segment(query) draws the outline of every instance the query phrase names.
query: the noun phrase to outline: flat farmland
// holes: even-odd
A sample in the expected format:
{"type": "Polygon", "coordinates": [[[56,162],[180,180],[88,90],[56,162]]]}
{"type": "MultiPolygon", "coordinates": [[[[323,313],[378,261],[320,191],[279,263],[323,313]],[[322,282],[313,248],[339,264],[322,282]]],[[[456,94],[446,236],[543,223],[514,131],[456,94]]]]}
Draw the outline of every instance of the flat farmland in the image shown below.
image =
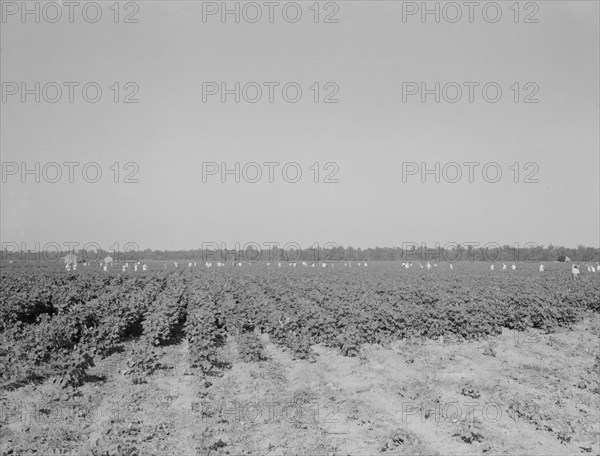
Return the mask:
{"type": "Polygon", "coordinates": [[[143,455],[231,455],[524,454],[600,454],[600,320],[600,274],[585,270],[574,280],[569,263],[548,263],[540,273],[538,264],[516,263],[516,270],[486,263],[440,263],[430,269],[404,268],[398,263],[377,263],[307,267],[259,263],[219,268],[187,267],[187,260],[178,267],[150,264],[150,271],[123,271],[117,266],[106,272],[93,265],[70,272],[48,267],[2,267],[0,312],[1,450],[2,454],[143,455]]]}

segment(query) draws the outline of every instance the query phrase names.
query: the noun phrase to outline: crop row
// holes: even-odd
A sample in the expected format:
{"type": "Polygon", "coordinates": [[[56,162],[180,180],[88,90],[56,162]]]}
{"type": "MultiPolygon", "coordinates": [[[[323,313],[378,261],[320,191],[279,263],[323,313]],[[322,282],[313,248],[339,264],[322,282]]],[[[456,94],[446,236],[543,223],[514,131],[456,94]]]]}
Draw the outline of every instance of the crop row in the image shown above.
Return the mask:
{"type": "Polygon", "coordinates": [[[6,384],[19,384],[26,381],[42,379],[52,375],[59,376],[64,383],[79,384],[85,377],[85,370],[93,365],[94,356],[105,356],[111,353],[118,343],[141,332],[143,318],[150,304],[163,286],[165,278],[162,274],[144,277],[123,278],[107,286],[100,283],[95,284],[101,295],[86,302],[74,301],[69,305],[58,308],[52,306],[49,312],[39,313],[32,323],[28,317],[24,321],[13,318],[13,322],[2,333],[3,342],[0,357],[1,380],[6,384]]]}
{"type": "Polygon", "coordinates": [[[594,276],[576,280],[559,272],[544,275],[528,274],[490,274],[485,270],[465,273],[401,274],[390,267],[380,266],[359,273],[349,270],[306,271],[301,274],[282,270],[184,270],[136,275],[91,273],[74,275],[37,272],[3,275],[0,308],[2,345],[0,349],[0,379],[6,385],[58,374],[74,385],[81,382],[96,356],[106,357],[124,340],[141,336],[145,350],[139,365],[153,364],[156,357],[153,347],[168,344],[184,333],[189,343],[191,365],[207,375],[219,366],[218,351],[228,336],[237,337],[243,359],[260,359],[260,346],[256,334],[267,333],[273,342],[289,349],[299,358],[311,358],[311,345],[320,344],[338,349],[345,355],[354,356],[365,343],[386,344],[394,339],[447,337],[461,340],[478,339],[499,334],[503,327],[520,330],[532,328],[547,332],[572,325],[587,314],[600,312],[600,287],[594,276]]]}

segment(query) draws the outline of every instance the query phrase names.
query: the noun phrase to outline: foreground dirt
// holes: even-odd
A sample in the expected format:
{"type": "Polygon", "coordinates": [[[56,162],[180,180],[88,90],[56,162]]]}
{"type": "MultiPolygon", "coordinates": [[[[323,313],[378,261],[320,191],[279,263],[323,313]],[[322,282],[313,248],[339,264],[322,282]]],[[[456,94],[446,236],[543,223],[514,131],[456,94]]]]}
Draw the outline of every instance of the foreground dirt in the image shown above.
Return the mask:
{"type": "Polygon", "coordinates": [[[186,340],[160,349],[160,368],[137,384],[128,373],[128,359],[134,356],[137,342],[127,343],[121,352],[99,362],[91,372],[90,381],[77,390],[62,388],[55,379],[3,393],[0,436],[2,454],[143,455],[293,455],[500,454],[547,455],[600,454],[600,369],[595,358],[599,354],[600,322],[590,319],[574,328],[549,335],[506,331],[494,340],[458,344],[448,340],[420,342],[398,341],[388,347],[364,346],[357,358],[344,357],[334,350],[316,345],[314,360],[294,360],[291,353],[271,343],[267,335],[261,335],[266,360],[242,363],[236,338],[229,339],[219,356],[231,366],[210,379],[208,388],[189,367],[186,340]]]}

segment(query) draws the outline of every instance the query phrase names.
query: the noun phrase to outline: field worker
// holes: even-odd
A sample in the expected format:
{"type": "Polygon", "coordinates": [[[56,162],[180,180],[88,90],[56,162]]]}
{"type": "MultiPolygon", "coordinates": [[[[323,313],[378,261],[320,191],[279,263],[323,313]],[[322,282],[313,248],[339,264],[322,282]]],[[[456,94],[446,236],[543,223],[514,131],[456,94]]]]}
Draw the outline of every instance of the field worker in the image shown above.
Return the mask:
{"type": "Polygon", "coordinates": [[[147,271],[147,267],[148,268],[146,264],[143,264],[142,266],[142,270],[145,271],[147,271]]]}
{"type": "Polygon", "coordinates": [[[539,269],[540,272],[543,272],[544,270],[544,265],[542,264],[540,264],[539,269]]]}
{"type": "Polygon", "coordinates": [[[595,268],[594,267],[593,265],[591,268],[591,272],[596,272],[595,268]]]}
{"type": "Polygon", "coordinates": [[[407,262],[405,265],[405,269],[409,269],[409,265],[407,262]]]}
{"type": "Polygon", "coordinates": [[[311,266],[312,267],[314,268],[315,267],[315,263],[312,263],[311,266]]]}
{"type": "Polygon", "coordinates": [[[358,267],[362,266],[361,265],[361,262],[358,262],[358,267]]]}
{"type": "Polygon", "coordinates": [[[492,270],[493,272],[495,265],[491,264],[493,265],[490,265],[491,272],[492,270]]]}
{"type": "Polygon", "coordinates": [[[67,271],[71,271],[71,264],[69,263],[68,262],[65,266],[65,267],[67,271]]]}
{"type": "Polygon", "coordinates": [[[196,267],[197,265],[196,261],[195,263],[194,261],[193,266],[196,267]]]}
{"type": "Polygon", "coordinates": [[[427,270],[430,270],[432,266],[431,265],[428,261],[426,265],[427,270]]]}
{"type": "Polygon", "coordinates": [[[365,261],[364,265],[365,269],[367,267],[367,263],[365,261]]]}
{"type": "Polygon", "coordinates": [[[322,263],[322,267],[325,268],[327,267],[326,263],[322,263]]]}
{"type": "Polygon", "coordinates": [[[279,261],[278,265],[279,269],[281,267],[281,263],[279,261]]]}
{"type": "Polygon", "coordinates": [[[505,264],[503,264],[502,270],[507,270],[507,268],[505,264]]]}
{"type": "Polygon", "coordinates": [[[516,270],[516,265],[513,263],[511,267],[513,269],[511,270],[516,270]]]}
{"type": "Polygon", "coordinates": [[[453,266],[454,265],[450,264],[450,269],[453,270],[453,266]]]}
{"type": "Polygon", "coordinates": [[[107,272],[105,271],[107,271],[107,267],[105,264],[103,267],[103,271],[107,272]]]}
{"type": "Polygon", "coordinates": [[[572,264],[572,274],[575,279],[577,279],[577,278],[580,273],[579,265],[572,264]]]}

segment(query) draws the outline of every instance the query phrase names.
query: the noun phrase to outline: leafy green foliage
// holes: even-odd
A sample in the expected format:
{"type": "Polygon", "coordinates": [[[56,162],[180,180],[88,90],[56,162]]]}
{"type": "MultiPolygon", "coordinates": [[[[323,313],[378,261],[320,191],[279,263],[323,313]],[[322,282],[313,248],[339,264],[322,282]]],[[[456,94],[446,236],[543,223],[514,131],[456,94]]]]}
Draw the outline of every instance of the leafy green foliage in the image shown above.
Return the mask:
{"type": "MultiPolygon", "coordinates": [[[[417,270],[401,271],[394,263],[371,265],[366,269],[321,268],[281,269],[258,264],[248,268],[218,269],[136,274],[107,274],[97,271],[74,274],[61,274],[43,271],[2,273],[0,277],[0,379],[4,384],[42,379],[53,375],[75,385],[85,380],[85,371],[96,356],[108,356],[125,340],[141,336],[147,348],[171,343],[181,330],[189,340],[191,364],[205,374],[217,372],[220,366],[219,353],[228,336],[241,335],[238,343],[243,360],[260,360],[264,354],[260,341],[254,334],[267,333],[273,342],[290,350],[296,359],[313,359],[313,345],[319,344],[338,349],[346,356],[358,356],[362,344],[385,344],[394,339],[436,339],[441,336],[466,340],[486,338],[500,334],[503,328],[549,332],[572,325],[591,312],[600,313],[600,285],[595,274],[584,274],[575,282],[564,265],[542,274],[529,271],[491,273],[485,264],[462,271],[444,272],[441,267],[430,273],[417,270]]],[[[146,372],[154,370],[153,352],[149,348],[131,368],[146,372]]]]}

